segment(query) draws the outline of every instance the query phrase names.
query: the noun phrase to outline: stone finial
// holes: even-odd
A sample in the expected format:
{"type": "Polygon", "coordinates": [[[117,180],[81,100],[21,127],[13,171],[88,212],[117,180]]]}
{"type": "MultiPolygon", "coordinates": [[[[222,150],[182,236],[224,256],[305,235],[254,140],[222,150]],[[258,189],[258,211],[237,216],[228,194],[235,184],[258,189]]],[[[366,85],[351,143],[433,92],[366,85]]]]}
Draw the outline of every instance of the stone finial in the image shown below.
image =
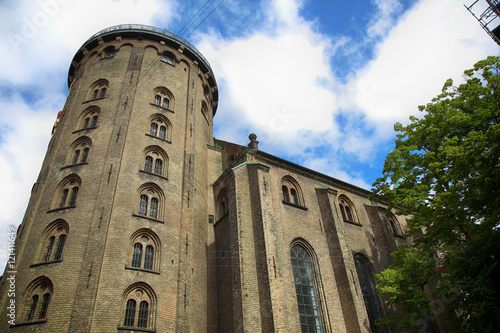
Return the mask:
{"type": "Polygon", "coordinates": [[[248,145],[249,148],[252,149],[258,150],[258,145],[259,141],[255,140],[257,139],[257,135],[253,133],[251,133],[248,138],[250,139],[250,143],[248,145]]]}

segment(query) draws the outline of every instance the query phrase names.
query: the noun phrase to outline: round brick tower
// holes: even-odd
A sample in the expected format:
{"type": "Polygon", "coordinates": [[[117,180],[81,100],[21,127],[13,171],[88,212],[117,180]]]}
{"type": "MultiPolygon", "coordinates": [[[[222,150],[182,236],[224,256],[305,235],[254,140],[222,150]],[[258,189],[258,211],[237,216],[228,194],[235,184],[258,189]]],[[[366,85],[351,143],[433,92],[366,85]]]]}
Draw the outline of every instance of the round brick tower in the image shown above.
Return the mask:
{"type": "Polygon", "coordinates": [[[207,293],[207,235],[210,194],[208,180],[207,146],[213,145],[213,117],[217,108],[218,94],[215,78],[208,62],[190,43],[167,31],[143,25],[119,25],[99,32],[86,41],[73,58],[68,75],[69,93],[52,138],[37,182],[34,186],[26,214],[17,234],[15,269],[7,268],[2,281],[1,318],[7,318],[9,304],[15,303],[15,326],[2,319],[0,325],[1,332],[173,332],[206,332],[209,324],[207,293]],[[15,290],[13,298],[8,292],[10,275],[15,277],[15,290]]]}

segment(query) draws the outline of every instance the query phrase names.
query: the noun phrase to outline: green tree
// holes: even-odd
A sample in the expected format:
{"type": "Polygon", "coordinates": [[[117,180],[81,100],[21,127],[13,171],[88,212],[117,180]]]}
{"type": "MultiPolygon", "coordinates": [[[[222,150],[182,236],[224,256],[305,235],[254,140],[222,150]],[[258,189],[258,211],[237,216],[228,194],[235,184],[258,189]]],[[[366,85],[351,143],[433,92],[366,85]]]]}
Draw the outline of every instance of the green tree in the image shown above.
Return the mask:
{"type": "Polygon", "coordinates": [[[464,72],[465,83],[455,87],[451,79],[446,82],[441,93],[428,104],[418,108],[424,115],[419,118],[411,116],[408,126],[397,122],[393,128],[398,132],[394,150],[389,153],[384,164],[383,176],[375,181],[373,191],[377,199],[385,201],[402,214],[413,215],[406,231],[406,236],[413,240],[413,246],[403,247],[393,254],[393,264],[376,277],[380,280],[377,291],[387,296],[387,305],[397,305],[405,315],[399,323],[400,328],[410,327],[414,320],[432,308],[431,297],[441,297],[447,300],[449,309],[453,310],[451,317],[457,318],[459,331],[468,332],[500,332],[500,124],[500,57],[489,57],[475,64],[474,68],[464,72]]]}

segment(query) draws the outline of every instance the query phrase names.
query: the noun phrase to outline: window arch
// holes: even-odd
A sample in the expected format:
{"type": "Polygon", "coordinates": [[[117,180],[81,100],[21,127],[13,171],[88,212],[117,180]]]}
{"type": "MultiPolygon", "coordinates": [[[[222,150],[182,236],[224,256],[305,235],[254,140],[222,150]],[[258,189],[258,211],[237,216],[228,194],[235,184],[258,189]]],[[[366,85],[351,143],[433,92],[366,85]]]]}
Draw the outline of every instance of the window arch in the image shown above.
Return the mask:
{"type": "Polygon", "coordinates": [[[44,276],[41,276],[32,281],[27,287],[23,298],[24,300],[23,307],[24,305],[23,317],[26,322],[47,320],[47,318],[49,307],[53,292],[53,286],[51,280],[44,276]]]}
{"type": "Polygon", "coordinates": [[[61,219],[53,222],[48,225],[43,234],[42,238],[41,246],[39,250],[39,262],[51,262],[58,261],[62,260],[63,256],[63,251],[67,240],[67,236],[69,232],[69,227],[67,222],[61,219]]]}
{"type": "Polygon", "coordinates": [[[298,206],[305,207],[302,192],[297,182],[293,178],[289,176],[283,177],[281,182],[282,196],[282,202],[298,206]]]}
{"type": "Polygon", "coordinates": [[[317,273],[315,267],[315,258],[314,253],[311,248],[301,241],[297,241],[292,244],[291,253],[291,259],[298,307],[300,319],[301,329],[302,333],[313,332],[324,332],[321,309],[321,305],[316,280],[317,273]]]}
{"type": "Polygon", "coordinates": [[[149,285],[143,282],[136,282],[125,290],[124,294],[123,309],[124,307],[123,326],[125,328],[142,328],[146,329],[154,327],[157,298],[155,293],[149,285]]]}
{"type": "Polygon", "coordinates": [[[164,51],[162,54],[161,61],[169,64],[173,66],[175,66],[175,62],[174,64],[175,59],[176,59],[174,54],[168,51],[164,51]]]}
{"type": "Polygon", "coordinates": [[[354,207],[351,201],[345,195],[341,195],[338,200],[343,221],[349,222],[358,223],[358,222],[354,207]]]}
{"type": "Polygon", "coordinates": [[[161,114],[155,114],[150,117],[150,124],[149,131],[148,135],[162,139],[171,142],[172,126],[168,118],[161,114]]]}
{"type": "Polygon", "coordinates": [[[138,215],[158,220],[163,220],[163,212],[164,196],[163,192],[157,184],[151,183],[146,183],[139,188],[138,192],[139,196],[138,215]]]}
{"type": "Polygon", "coordinates": [[[102,59],[111,58],[113,58],[116,54],[117,50],[112,46],[105,48],[103,52],[102,53],[102,59]]]}
{"type": "Polygon", "coordinates": [[[363,254],[357,253],[354,258],[355,264],[360,286],[362,293],[365,306],[368,315],[371,331],[375,333],[380,333],[386,331],[383,326],[374,325],[376,320],[383,317],[383,314],[378,297],[375,290],[375,282],[372,265],[368,259],[363,254]]]}
{"type": "Polygon", "coordinates": [[[392,232],[394,236],[403,237],[403,232],[401,228],[401,226],[399,222],[395,216],[391,214],[391,216],[389,216],[388,221],[392,232]]]}
{"type": "Polygon", "coordinates": [[[218,196],[217,197],[217,219],[220,219],[225,216],[228,212],[228,198],[227,191],[225,188],[220,191],[218,196]]]}
{"type": "Polygon", "coordinates": [[[105,79],[100,79],[96,81],[90,86],[87,96],[87,100],[91,100],[105,98],[106,96],[107,90],[109,86],[109,81],[105,79]]]}
{"type": "Polygon", "coordinates": [[[98,123],[98,120],[100,112],[100,108],[96,106],[91,106],[86,109],[81,114],[78,122],[78,126],[77,130],[90,129],[96,128],[98,123]]]}
{"type": "Polygon", "coordinates": [[[53,204],[54,209],[71,208],[76,206],[76,202],[79,190],[81,186],[81,181],[80,177],[75,174],[73,174],[66,177],[60,182],[54,199],[53,204]]]}
{"type": "Polygon", "coordinates": [[[138,268],[155,271],[159,271],[160,253],[160,239],[152,230],[143,228],[137,231],[132,235],[131,240],[132,255],[130,268],[138,268]]]}
{"type": "Polygon", "coordinates": [[[153,104],[169,110],[174,110],[174,96],[170,90],[165,87],[158,87],[154,89],[153,98],[153,104]]]}
{"type": "Polygon", "coordinates": [[[144,157],[141,170],[145,172],[152,173],[163,177],[167,177],[168,173],[168,156],[162,148],[158,146],[148,146],[144,151],[144,157]]]}
{"type": "Polygon", "coordinates": [[[92,141],[88,136],[82,136],[73,142],[71,146],[70,151],[67,158],[67,165],[72,165],[84,163],[88,162],[88,158],[92,141]]]}

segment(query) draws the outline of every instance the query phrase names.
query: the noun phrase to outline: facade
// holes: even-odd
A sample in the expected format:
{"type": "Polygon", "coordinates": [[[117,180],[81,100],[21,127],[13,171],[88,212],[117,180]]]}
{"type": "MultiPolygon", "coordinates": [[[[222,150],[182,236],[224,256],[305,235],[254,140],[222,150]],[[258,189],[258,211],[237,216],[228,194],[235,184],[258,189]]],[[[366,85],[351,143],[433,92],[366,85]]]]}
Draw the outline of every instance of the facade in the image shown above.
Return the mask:
{"type": "Polygon", "coordinates": [[[76,54],[71,64],[68,79],[70,90],[53,135],[24,219],[17,232],[15,273],[7,266],[0,285],[1,332],[304,332],[396,332],[394,327],[375,327],[374,320],[390,314],[374,291],[374,275],[389,264],[389,254],[406,241],[401,237],[407,217],[390,214],[384,205],[368,199],[369,192],[260,151],[254,134],[247,147],[212,138],[213,122],[218,100],[217,82],[207,60],[188,42],[164,30],[140,25],[121,25],[104,30],[91,37],[76,54]],[[9,292],[11,276],[15,276],[15,297],[9,292]],[[9,307],[15,305],[15,321],[9,307]]]}

